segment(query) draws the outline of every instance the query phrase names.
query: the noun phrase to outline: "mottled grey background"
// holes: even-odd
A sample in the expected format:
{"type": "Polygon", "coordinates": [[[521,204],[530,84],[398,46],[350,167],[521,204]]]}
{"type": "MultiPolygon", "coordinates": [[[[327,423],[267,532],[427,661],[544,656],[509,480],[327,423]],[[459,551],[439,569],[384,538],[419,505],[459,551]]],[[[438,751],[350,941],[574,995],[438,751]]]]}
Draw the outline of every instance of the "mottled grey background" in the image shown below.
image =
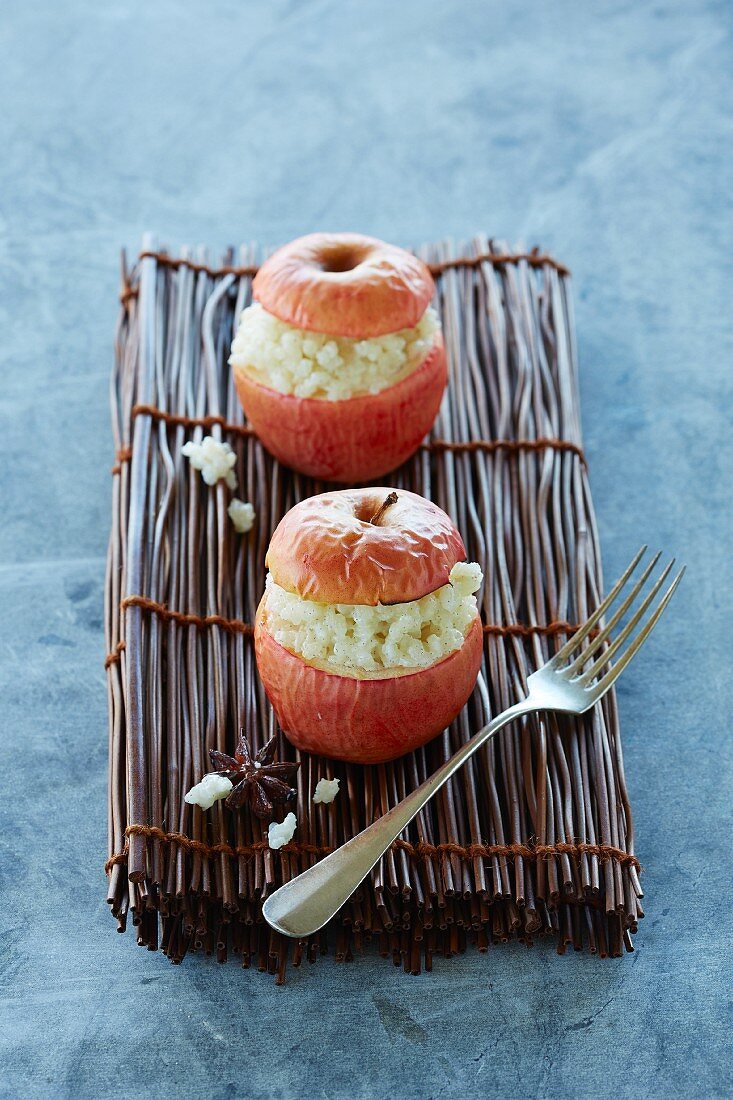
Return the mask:
{"type": "Polygon", "coordinates": [[[110,0],[5,0],[0,9],[0,691],[2,1095],[28,1097],[543,1097],[704,1097],[732,1095],[724,1051],[730,1031],[731,896],[731,229],[731,4],[712,0],[523,3],[325,0],[265,3],[110,0]],[[134,251],[145,228],[171,245],[279,241],[316,228],[357,229],[405,243],[478,231],[544,245],[573,268],[586,442],[608,576],[614,576],[642,539],[678,553],[691,569],[672,611],[619,688],[627,761],[648,905],[634,955],[615,962],[517,946],[436,964],[435,974],[412,980],[375,957],[340,967],[329,960],[293,973],[282,991],[265,976],[193,958],[178,969],[116,934],[104,902],[106,722],[102,595],[113,455],[106,408],[121,244],[134,251]]]}

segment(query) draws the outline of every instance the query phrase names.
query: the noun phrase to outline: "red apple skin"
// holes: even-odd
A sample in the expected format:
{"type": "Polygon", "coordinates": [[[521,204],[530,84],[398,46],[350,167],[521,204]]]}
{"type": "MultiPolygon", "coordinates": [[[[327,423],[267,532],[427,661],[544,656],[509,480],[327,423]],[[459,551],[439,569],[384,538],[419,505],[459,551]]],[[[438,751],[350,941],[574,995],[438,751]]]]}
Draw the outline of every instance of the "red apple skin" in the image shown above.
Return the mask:
{"type": "Polygon", "coordinates": [[[385,675],[375,679],[360,679],[339,675],[314,667],[276,642],[267,630],[266,595],[259,605],[255,625],[255,647],[258,670],[281,727],[290,741],[299,749],[331,758],[362,764],[382,763],[396,758],[426,743],[448,726],[461,710],[473,691],[481,663],[483,647],[483,632],[478,613],[460,648],[432,666],[404,675],[385,675]]]}
{"type": "Polygon", "coordinates": [[[449,516],[433,502],[407,490],[399,490],[376,524],[369,522],[393,490],[385,486],[335,490],[302,500],[283,517],[271,537],[265,563],[277,585],[306,599],[322,603],[345,603],[372,606],[414,601],[448,583],[453,566],[467,557],[463,540],[449,516]]]}
{"type": "Polygon", "coordinates": [[[429,268],[416,256],[398,247],[374,238],[354,233],[315,233],[294,240],[280,248],[263,263],[253,281],[253,296],[267,312],[295,327],[324,334],[359,339],[367,339],[414,327],[423,315],[436,291],[429,268]]]}
{"type": "Polygon", "coordinates": [[[401,381],[377,393],[338,401],[304,398],[280,393],[256,382],[242,368],[235,368],[234,374],[237,393],[249,423],[267,450],[283,464],[302,473],[325,481],[355,483],[377,478],[399,466],[413,454],[430,430],[438,413],[448,379],[446,357],[442,336],[438,334],[431,349],[418,367],[401,381]]]}

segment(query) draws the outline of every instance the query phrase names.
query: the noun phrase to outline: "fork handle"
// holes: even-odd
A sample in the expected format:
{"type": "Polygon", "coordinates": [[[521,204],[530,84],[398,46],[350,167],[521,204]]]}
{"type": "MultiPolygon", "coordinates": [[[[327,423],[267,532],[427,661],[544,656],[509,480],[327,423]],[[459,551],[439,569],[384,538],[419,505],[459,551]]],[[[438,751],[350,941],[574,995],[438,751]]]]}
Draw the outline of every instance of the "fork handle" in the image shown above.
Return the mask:
{"type": "Polygon", "coordinates": [[[510,721],[535,709],[534,705],[525,700],[504,711],[479,731],[430,777],[378,820],[316,864],[285,884],[268,897],[263,906],[263,916],[273,928],[289,937],[304,938],[318,931],[337,913],[415,816],[458,769],[483,745],[510,721]]]}

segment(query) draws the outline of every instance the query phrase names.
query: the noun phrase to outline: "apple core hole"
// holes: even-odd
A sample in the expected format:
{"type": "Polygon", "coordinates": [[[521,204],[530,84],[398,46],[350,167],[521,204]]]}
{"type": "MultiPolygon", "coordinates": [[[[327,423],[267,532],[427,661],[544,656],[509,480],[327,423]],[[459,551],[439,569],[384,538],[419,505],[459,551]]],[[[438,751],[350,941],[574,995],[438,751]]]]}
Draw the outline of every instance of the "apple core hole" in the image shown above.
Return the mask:
{"type": "Polygon", "coordinates": [[[374,513],[379,503],[372,500],[367,501],[361,500],[358,504],[355,510],[355,518],[362,522],[368,523],[371,517],[374,513]]]}
{"type": "Polygon", "coordinates": [[[320,266],[323,271],[329,273],[343,273],[354,270],[364,260],[364,253],[360,248],[346,247],[336,247],[323,251],[320,266]]]}

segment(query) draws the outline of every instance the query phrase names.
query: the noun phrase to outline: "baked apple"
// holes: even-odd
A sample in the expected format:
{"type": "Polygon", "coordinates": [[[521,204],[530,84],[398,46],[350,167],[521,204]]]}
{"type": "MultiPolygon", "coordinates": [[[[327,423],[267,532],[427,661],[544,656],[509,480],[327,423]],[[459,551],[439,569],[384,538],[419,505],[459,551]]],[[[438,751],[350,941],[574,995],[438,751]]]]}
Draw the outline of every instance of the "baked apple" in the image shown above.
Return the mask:
{"type": "Polygon", "coordinates": [[[281,462],[301,472],[325,480],[354,482],[376,478],[402,464],[417,448],[434,423],[447,381],[446,357],[438,316],[430,306],[435,286],[428,267],[410,252],[358,234],[316,234],[298,239],[278,250],[262,265],[253,282],[254,301],[241,315],[230,358],[237,391],[248,421],[266,448],[281,462]]]}
{"type": "Polygon", "coordinates": [[[475,594],[483,580],[479,565],[465,562],[465,545],[450,518],[436,505],[410,491],[371,488],[336,491],[306,499],[287,512],[273,534],[266,560],[269,572],[255,621],[255,647],[259,673],[283,731],[298,748],[334,758],[361,763],[384,762],[419,747],[444,729],[458,714],[473,690],[481,662],[483,633],[475,594]]]}

